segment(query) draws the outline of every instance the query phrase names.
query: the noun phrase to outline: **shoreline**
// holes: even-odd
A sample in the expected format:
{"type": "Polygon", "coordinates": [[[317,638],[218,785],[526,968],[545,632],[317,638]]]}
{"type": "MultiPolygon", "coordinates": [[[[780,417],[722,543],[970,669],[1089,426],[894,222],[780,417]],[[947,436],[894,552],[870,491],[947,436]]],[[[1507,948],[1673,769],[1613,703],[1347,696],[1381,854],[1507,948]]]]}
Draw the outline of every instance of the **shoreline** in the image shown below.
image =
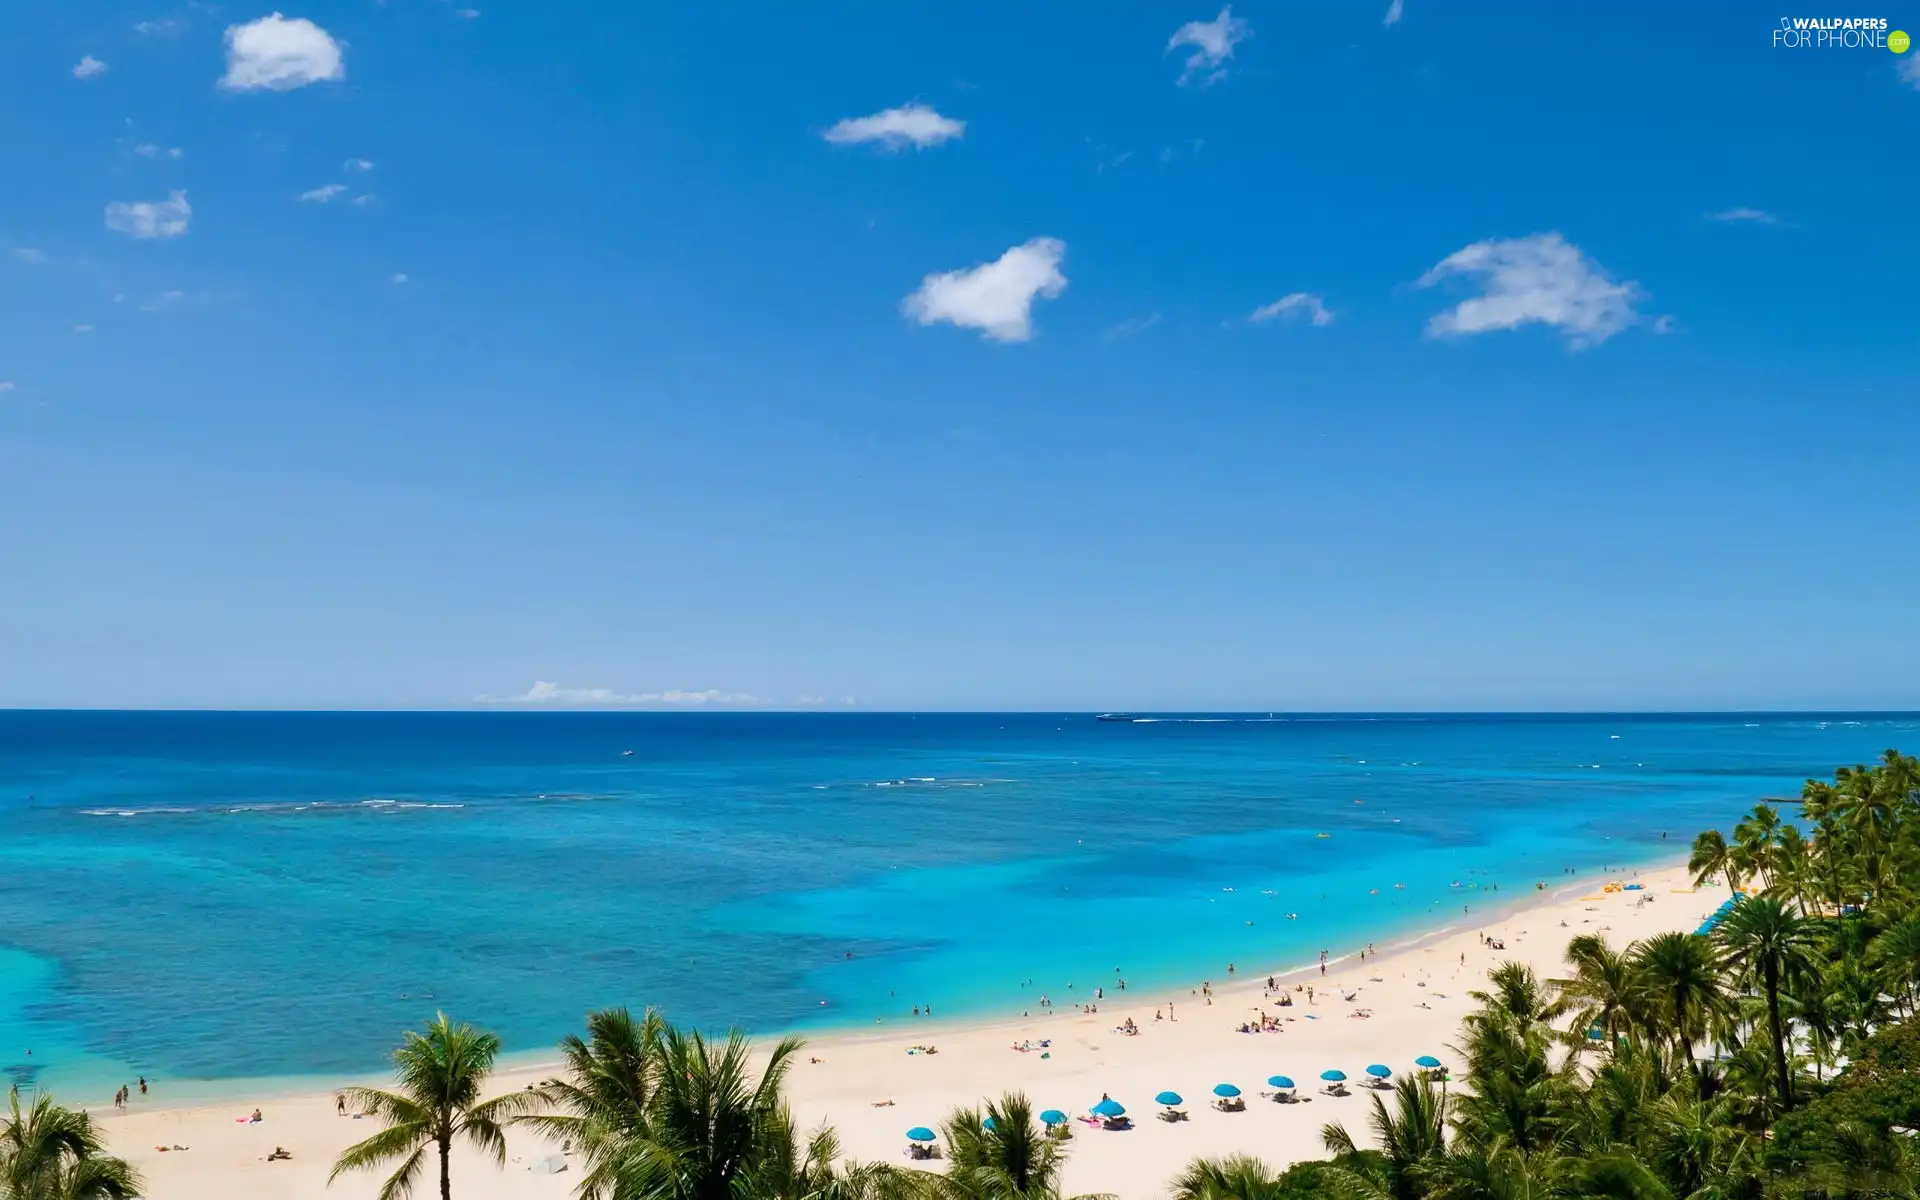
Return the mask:
{"type": "MultiPolygon", "coordinates": [[[[1320,1155],[1319,1126],[1338,1119],[1361,1137],[1368,1108],[1360,1087],[1347,1098],[1305,1097],[1314,1108],[1259,1103],[1255,1095],[1270,1072],[1289,1073],[1310,1087],[1321,1069],[1338,1066],[1357,1080],[1370,1062],[1405,1070],[1420,1053],[1449,1059],[1472,990],[1497,960],[1524,961],[1548,978],[1560,973],[1566,941],[1587,926],[1617,943],[1668,929],[1692,930],[1722,899],[1717,889],[1694,889],[1683,867],[1667,856],[1663,865],[1568,877],[1566,882],[1380,947],[1362,963],[1355,954],[1280,972],[1269,995],[1266,970],[1243,969],[1202,996],[1198,979],[1180,988],[1132,989],[1099,1000],[1097,1015],[1064,1006],[1047,1015],[864,1029],[811,1038],[791,1066],[786,1092],[802,1130],[830,1121],[852,1159],[903,1162],[904,1130],[1009,1090],[1024,1090],[1041,1106],[1078,1112],[1105,1093],[1130,1105],[1139,1125],[1124,1137],[1075,1127],[1065,1180],[1068,1192],[1105,1191],[1129,1198],[1164,1195],[1166,1182],[1194,1155],[1253,1152],[1277,1164],[1320,1155]],[[1169,1087],[1191,1098],[1192,1119],[1173,1126],[1151,1120],[1150,1097],[1169,1087]],[[1215,1082],[1236,1082],[1248,1096],[1248,1111],[1228,1116],[1206,1107],[1215,1082]],[[1275,1018],[1277,1033],[1238,1032],[1257,1013],[1275,1018]],[[1638,892],[1598,892],[1613,879],[1641,882],[1638,892]],[[1137,1037],[1116,1032],[1129,1017],[1140,1027],[1137,1037]]],[[[111,1145],[147,1175],[151,1200],[186,1200],[210,1194],[242,1194],[288,1200],[372,1197],[380,1181],[374,1175],[345,1177],[329,1189],[324,1180],[334,1155],[375,1127],[335,1115],[331,1088],[350,1082],[343,1077],[307,1091],[272,1090],[99,1115],[111,1145]],[[262,1161],[275,1145],[294,1151],[292,1162],[262,1161]],[[259,1126],[235,1120],[257,1106],[267,1117],[259,1126]]],[[[570,1196],[575,1176],[532,1174],[530,1165],[555,1151],[527,1131],[515,1131],[506,1169],[459,1157],[460,1194],[479,1200],[570,1196]]],[[[519,1090],[555,1073],[556,1055],[503,1062],[490,1093],[519,1090]]]]}
{"type": "MultiPolygon", "coordinates": [[[[45,1090],[104,1119],[117,1119],[138,1112],[310,1097],[348,1086],[379,1086],[390,1077],[385,1067],[371,1066],[366,1069],[273,1076],[175,1079],[148,1075],[149,1081],[176,1092],[178,1099],[162,1108],[113,1110],[105,1097],[50,1088],[45,1090]]],[[[1407,932],[1381,945],[1372,958],[1382,960],[1420,949],[1461,931],[1484,927],[1564,899],[1616,877],[1684,868],[1686,854],[1673,852],[1637,865],[1629,862],[1592,875],[1559,876],[1568,882],[1539,891],[1529,889],[1436,925],[1407,932]]],[[[963,1013],[937,1019],[903,1017],[873,1024],[853,1023],[744,1031],[757,1044],[797,1036],[810,1048],[819,1045],[852,1046],[895,1041],[901,1036],[950,1037],[1020,1028],[1038,1017],[963,1013]]],[[[1106,996],[1102,1002],[1114,1008],[1138,1006],[1129,994],[1164,993],[1170,987],[1196,991],[1204,982],[1212,985],[1216,999],[1240,994],[1271,976],[1280,985],[1305,984],[1320,975],[1317,958],[1290,966],[1243,968],[1223,983],[1196,972],[1195,977],[1155,988],[1140,986],[1106,996]]],[[[550,1074],[563,1064],[556,1044],[544,1048],[503,1051],[496,1067],[496,1076],[550,1074]]],[[[1327,957],[1329,971],[1357,963],[1360,947],[1327,957]]],[[[1491,894],[1478,888],[1461,893],[1483,899],[1491,894]]],[[[1055,1008],[1056,1012],[1078,1015],[1076,1004],[1055,1008]]],[[[129,1067],[128,1084],[140,1073],[129,1067]]],[[[454,1020],[470,1020],[466,1014],[453,1013],[454,1020]]],[[[472,1022],[485,1029],[484,1019],[472,1022]]]]}

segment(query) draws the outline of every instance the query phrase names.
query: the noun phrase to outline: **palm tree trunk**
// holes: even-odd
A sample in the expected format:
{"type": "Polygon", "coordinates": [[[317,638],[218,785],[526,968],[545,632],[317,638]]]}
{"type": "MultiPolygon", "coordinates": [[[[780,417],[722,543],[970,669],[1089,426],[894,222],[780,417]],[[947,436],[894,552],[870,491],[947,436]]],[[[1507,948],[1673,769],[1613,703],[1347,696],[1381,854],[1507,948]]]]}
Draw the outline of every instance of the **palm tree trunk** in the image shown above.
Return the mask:
{"type": "Polygon", "coordinates": [[[452,1200],[450,1173],[450,1137],[442,1136],[437,1139],[438,1143],[440,1166],[440,1200],[452,1200]]]}
{"type": "Polygon", "coordinates": [[[1781,1102],[1783,1111],[1792,1108],[1792,1088],[1786,1053],[1785,1032],[1782,1023],[1779,1000],[1779,968],[1777,962],[1770,959],[1765,962],[1764,979],[1770,1024],[1774,1045],[1774,1052],[1781,1102]]]}

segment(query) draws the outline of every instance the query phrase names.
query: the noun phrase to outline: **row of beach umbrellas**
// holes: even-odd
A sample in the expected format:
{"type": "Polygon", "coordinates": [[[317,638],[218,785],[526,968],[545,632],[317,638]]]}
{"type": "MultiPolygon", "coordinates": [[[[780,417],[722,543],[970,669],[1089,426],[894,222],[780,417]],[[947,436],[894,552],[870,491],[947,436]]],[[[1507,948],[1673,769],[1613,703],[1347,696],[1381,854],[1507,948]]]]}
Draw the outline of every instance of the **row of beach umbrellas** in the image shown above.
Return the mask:
{"type": "MultiPolygon", "coordinates": [[[[1089,1109],[1092,1114],[1102,1117],[1120,1117],[1126,1114],[1126,1106],[1107,1096],[1089,1109]]],[[[934,1130],[924,1126],[917,1126],[907,1131],[908,1140],[929,1144],[938,1138],[934,1130]]],[[[1068,1114],[1058,1109],[1046,1109],[1039,1114],[1039,1119],[1047,1126],[1063,1125],[1069,1120],[1068,1114]]],[[[1185,1102],[1178,1092],[1167,1090],[1154,1096],[1154,1103],[1175,1108],[1185,1102]]],[[[1231,1083],[1220,1083],[1212,1089],[1214,1095],[1225,1100],[1241,1096],[1241,1089],[1231,1083]]],[[[1291,1090],[1296,1087],[1294,1080],[1288,1076],[1276,1074],[1267,1079],[1269,1087],[1291,1090]]],[[[1376,1079],[1384,1080],[1392,1076],[1392,1070],[1383,1064],[1372,1064],[1365,1068],[1365,1073],[1376,1079]]],[[[1440,1069],[1443,1064],[1435,1056],[1423,1055],[1414,1060],[1416,1066],[1427,1070],[1440,1069]]],[[[1330,1083],[1345,1082],[1349,1076],[1338,1068],[1322,1071],[1319,1078],[1330,1083]]],[[[994,1128],[993,1118],[988,1117],[983,1120],[983,1127],[989,1130],[994,1128]]]]}

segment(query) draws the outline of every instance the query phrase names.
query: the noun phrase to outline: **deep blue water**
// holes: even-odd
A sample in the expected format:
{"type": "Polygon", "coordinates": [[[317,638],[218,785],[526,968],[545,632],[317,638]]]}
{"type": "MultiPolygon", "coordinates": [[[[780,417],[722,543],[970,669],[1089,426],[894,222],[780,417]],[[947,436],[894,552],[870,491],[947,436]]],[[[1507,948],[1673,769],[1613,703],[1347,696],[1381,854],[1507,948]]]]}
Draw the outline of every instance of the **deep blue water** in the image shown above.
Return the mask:
{"type": "Polygon", "coordinates": [[[497,1029],[513,1050],[545,1049],[595,1006],[658,1004],[679,1020],[756,1029],[870,1025],[930,1002],[938,1014],[1016,1013],[1039,992],[1110,982],[1119,966],[1136,989],[1217,974],[1229,960],[1261,971],[1444,923],[1496,884],[1515,897],[1566,868],[1640,862],[1683,851],[1686,838],[1835,767],[1920,741],[1915,716],[1457,716],[1099,723],[1084,715],[0,713],[0,1066],[18,1079],[87,1089],[136,1069],[163,1079],[299,1075],[376,1068],[399,1031],[439,1009],[497,1029]]]}

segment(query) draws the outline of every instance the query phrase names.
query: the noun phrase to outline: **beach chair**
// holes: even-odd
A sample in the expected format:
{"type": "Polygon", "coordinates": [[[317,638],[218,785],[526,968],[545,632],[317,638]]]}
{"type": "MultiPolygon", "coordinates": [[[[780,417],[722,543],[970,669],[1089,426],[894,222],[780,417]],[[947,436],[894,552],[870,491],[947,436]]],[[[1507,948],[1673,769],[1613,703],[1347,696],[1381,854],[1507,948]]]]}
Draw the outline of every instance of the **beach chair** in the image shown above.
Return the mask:
{"type": "Polygon", "coordinates": [[[1131,1122],[1129,1117],[1123,1115],[1116,1117],[1109,1117],[1102,1120],[1102,1128],[1109,1131],[1123,1131],[1131,1128],[1131,1122]]]}

